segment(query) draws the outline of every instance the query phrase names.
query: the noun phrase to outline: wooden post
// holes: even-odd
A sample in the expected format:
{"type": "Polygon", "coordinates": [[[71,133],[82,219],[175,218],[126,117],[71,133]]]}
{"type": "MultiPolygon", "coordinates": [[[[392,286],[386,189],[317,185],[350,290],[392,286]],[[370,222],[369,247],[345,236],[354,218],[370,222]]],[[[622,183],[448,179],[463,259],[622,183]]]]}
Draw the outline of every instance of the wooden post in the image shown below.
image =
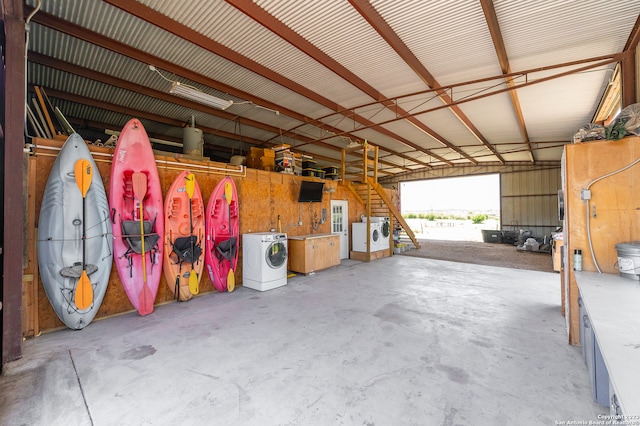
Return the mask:
{"type": "Polygon", "coordinates": [[[362,182],[365,183],[367,182],[368,168],[368,145],[366,140],[365,140],[363,145],[362,162],[363,167],[362,174],[362,182]]]}
{"type": "Polygon", "coordinates": [[[345,184],[346,182],[345,176],[346,164],[346,151],[343,147],[342,152],[341,171],[341,180],[342,184],[345,184]]]}
{"type": "Polygon", "coordinates": [[[373,176],[374,182],[378,183],[378,146],[374,146],[374,153],[373,172],[373,176]]]}
{"type": "Polygon", "coordinates": [[[23,285],[22,317],[22,333],[25,338],[39,334],[38,297],[39,278],[37,260],[37,227],[35,210],[36,208],[37,180],[37,162],[35,157],[29,157],[27,164],[28,173],[27,184],[28,191],[27,198],[27,264],[24,272],[22,281],[23,285]]]}

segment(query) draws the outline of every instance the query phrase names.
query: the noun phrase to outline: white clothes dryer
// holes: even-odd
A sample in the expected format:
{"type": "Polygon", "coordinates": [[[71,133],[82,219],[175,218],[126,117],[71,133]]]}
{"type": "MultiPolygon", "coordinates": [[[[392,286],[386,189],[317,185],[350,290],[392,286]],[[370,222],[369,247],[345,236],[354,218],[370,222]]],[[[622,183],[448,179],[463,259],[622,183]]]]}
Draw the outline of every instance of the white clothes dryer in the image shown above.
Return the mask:
{"type": "Polygon", "coordinates": [[[362,252],[367,252],[367,240],[370,239],[370,252],[381,250],[380,243],[381,235],[379,223],[370,223],[370,231],[368,236],[367,233],[367,223],[357,222],[352,223],[352,247],[353,251],[362,252]]]}
{"type": "Polygon", "coordinates": [[[287,235],[283,233],[262,232],[258,233],[243,234],[243,286],[260,291],[265,291],[286,285],[287,283],[287,259],[288,255],[287,246],[287,235]]]}

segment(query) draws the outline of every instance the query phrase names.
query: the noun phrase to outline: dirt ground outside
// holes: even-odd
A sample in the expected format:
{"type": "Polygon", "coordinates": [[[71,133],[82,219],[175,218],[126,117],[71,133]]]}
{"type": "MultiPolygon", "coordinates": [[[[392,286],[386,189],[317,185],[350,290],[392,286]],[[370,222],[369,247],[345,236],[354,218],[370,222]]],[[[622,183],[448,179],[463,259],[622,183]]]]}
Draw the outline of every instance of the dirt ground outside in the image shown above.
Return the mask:
{"type": "Polygon", "coordinates": [[[408,219],[407,221],[416,235],[417,239],[421,246],[420,251],[409,242],[410,250],[405,251],[402,255],[474,264],[549,272],[553,272],[552,256],[548,254],[517,250],[516,245],[483,242],[482,230],[498,229],[498,221],[487,221],[482,224],[473,224],[469,221],[430,221],[415,219],[408,219]]]}

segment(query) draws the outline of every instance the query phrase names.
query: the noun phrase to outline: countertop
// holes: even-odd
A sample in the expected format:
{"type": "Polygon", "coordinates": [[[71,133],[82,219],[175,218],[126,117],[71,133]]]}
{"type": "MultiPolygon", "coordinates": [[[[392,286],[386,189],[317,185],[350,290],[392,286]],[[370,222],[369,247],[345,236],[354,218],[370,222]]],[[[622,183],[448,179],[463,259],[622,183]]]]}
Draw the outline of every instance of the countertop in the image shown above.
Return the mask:
{"type": "Polygon", "coordinates": [[[637,382],[640,377],[640,283],[614,274],[587,272],[576,272],[575,275],[583,302],[590,319],[597,340],[614,390],[623,413],[628,416],[640,416],[640,389],[637,382]]]}
{"type": "Polygon", "coordinates": [[[296,236],[288,236],[289,241],[290,240],[302,240],[307,239],[322,238],[334,236],[340,236],[337,234],[332,234],[328,233],[330,234],[312,234],[296,236]]]}

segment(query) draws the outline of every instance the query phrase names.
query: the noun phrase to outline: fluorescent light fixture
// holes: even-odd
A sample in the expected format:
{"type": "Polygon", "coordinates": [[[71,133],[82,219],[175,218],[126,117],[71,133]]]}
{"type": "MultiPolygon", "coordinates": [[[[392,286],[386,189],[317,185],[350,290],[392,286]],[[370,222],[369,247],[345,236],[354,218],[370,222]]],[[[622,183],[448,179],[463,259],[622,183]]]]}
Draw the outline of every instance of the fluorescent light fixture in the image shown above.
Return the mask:
{"type": "Polygon", "coordinates": [[[180,97],[200,103],[218,109],[225,110],[234,103],[230,100],[225,100],[205,93],[194,88],[177,82],[173,82],[169,92],[170,93],[180,97]]]}

